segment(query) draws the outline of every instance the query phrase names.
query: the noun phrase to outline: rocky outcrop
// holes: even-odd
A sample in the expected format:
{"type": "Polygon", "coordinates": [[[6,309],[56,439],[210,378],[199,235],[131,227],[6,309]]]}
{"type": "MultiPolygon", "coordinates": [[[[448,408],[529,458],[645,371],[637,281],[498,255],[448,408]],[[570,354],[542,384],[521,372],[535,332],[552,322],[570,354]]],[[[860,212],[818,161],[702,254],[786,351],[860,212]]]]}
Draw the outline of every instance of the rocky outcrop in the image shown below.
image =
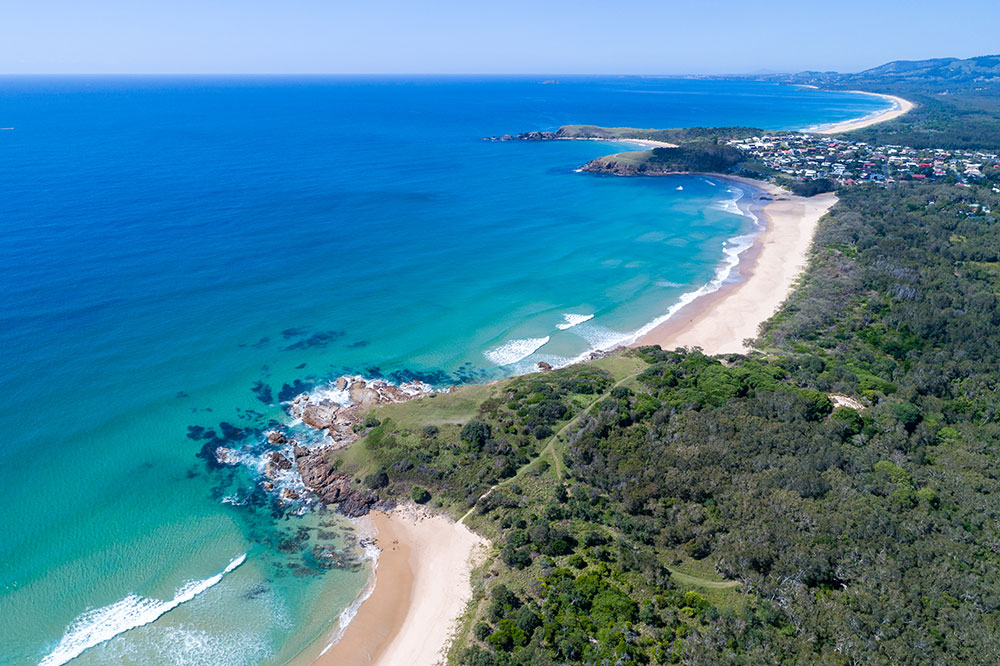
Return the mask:
{"type": "Polygon", "coordinates": [[[367,382],[362,380],[352,383],[350,387],[349,396],[353,406],[359,409],[371,408],[380,402],[380,398],[379,391],[368,386],[367,382]]]}
{"type": "Polygon", "coordinates": [[[292,468],[292,463],[283,455],[277,451],[273,451],[268,454],[264,474],[268,478],[272,480],[276,480],[281,472],[292,468]]]}
{"type": "Polygon", "coordinates": [[[538,361],[537,366],[538,370],[545,372],[551,371],[554,367],[549,363],[542,361],[538,361]]]}
{"type": "Polygon", "coordinates": [[[609,159],[600,158],[591,161],[584,165],[580,170],[584,172],[593,173],[600,173],[623,176],[633,176],[642,174],[651,175],[647,170],[641,169],[634,163],[609,159]]]}
{"type": "Polygon", "coordinates": [[[336,423],[338,413],[341,409],[341,405],[331,400],[322,400],[318,402],[307,403],[302,407],[301,418],[304,423],[316,429],[323,429],[328,428],[336,423]]]}
{"type": "MultiPolygon", "coordinates": [[[[329,389],[295,396],[289,407],[289,412],[311,428],[325,431],[332,441],[318,448],[310,449],[275,431],[268,433],[268,441],[274,444],[292,444],[292,456],[294,463],[276,450],[268,455],[265,474],[273,480],[282,471],[295,467],[303,483],[310,493],[324,503],[337,506],[340,513],[349,516],[365,515],[373,506],[380,503],[378,495],[355,484],[349,476],[336,472],[326,460],[328,452],[348,446],[359,438],[364,431],[364,419],[376,405],[401,402],[430,393],[433,389],[425,384],[414,382],[396,385],[380,380],[366,380],[359,377],[339,377],[329,389]]],[[[297,499],[298,493],[286,488],[281,491],[281,500],[297,499]]]]}
{"type": "Polygon", "coordinates": [[[239,461],[235,459],[235,452],[231,449],[221,446],[216,448],[214,453],[216,461],[220,464],[227,465],[233,465],[238,464],[239,461]]]}
{"type": "Polygon", "coordinates": [[[348,476],[335,472],[326,460],[324,451],[310,451],[304,447],[298,445],[295,450],[295,460],[301,479],[310,492],[326,504],[336,505],[340,513],[350,517],[364,516],[379,500],[378,496],[356,487],[348,476]]]}
{"type": "Polygon", "coordinates": [[[682,173],[668,163],[658,164],[654,162],[639,160],[627,157],[618,160],[616,154],[590,161],[580,168],[581,172],[596,173],[623,176],[635,176],[640,175],[651,176],[670,175],[682,173]]]}
{"type": "Polygon", "coordinates": [[[553,140],[563,138],[556,132],[531,131],[512,135],[509,134],[497,136],[484,137],[484,140],[493,141],[511,141],[516,140],[539,141],[553,140]]]}
{"type": "Polygon", "coordinates": [[[370,410],[377,405],[402,402],[431,392],[431,387],[418,382],[396,385],[380,380],[340,377],[334,382],[333,387],[338,393],[332,396],[326,392],[304,393],[294,398],[289,409],[292,414],[300,418],[306,425],[319,430],[325,430],[337,448],[344,448],[357,439],[359,427],[370,410]],[[346,405],[337,400],[343,400],[346,391],[346,405]]]}

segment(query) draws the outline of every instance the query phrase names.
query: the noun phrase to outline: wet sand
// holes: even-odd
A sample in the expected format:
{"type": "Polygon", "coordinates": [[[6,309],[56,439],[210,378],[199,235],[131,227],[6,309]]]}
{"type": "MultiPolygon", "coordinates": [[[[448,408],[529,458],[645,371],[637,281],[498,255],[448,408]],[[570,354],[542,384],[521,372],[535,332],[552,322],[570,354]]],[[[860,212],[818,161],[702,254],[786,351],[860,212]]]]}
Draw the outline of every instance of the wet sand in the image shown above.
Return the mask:
{"type": "Polygon", "coordinates": [[[414,507],[402,507],[390,513],[374,512],[372,518],[380,551],[375,578],[375,587],[337,642],[313,662],[318,666],[433,666],[442,658],[449,645],[455,623],[471,597],[470,574],[485,552],[486,542],[466,527],[441,516],[432,516],[414,507]]]}
{"type": "Polygon", "coordinates": [[[638,339],[632,346],[656,344],[665,349],[700,347],[706,354],[746,353],[744,341],[756,337],[760,325],[772,316],[791,292],[797,278],[806,265],[813,236],[819,220],[838,201],[834,193],[827,193],[808,198],[795,196],[767,182],[728,176],[720,176],[764,190],[773,200],[762,208],[766,228],[747,251],[740,255],[740,263],[733,271],[739,280],[724,285],[716,291],[700,297],[681,309],[666,321],[638,339]]]}

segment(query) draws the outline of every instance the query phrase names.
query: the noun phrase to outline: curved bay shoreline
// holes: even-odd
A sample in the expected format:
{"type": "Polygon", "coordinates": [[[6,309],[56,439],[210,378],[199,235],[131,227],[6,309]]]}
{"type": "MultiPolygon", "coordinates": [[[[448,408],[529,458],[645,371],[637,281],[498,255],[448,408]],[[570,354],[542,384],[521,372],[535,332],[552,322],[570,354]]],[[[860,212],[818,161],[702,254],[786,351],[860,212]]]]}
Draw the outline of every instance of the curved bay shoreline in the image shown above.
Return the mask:
{"type": "Polygon", "coordinates": [[[765,228],[756,234],[752,246],[739,255],[739,261],[726,281],[716,290],[703,294],[678,310],[663,322],[637,338],[630,346],[659,345],[665,349],[679,347],[700,348],[707,354],[746,353],[745,340],[756,337],[759,326],[774,314],[790,293],[797,278],[805,268],[814,233],[820,219],[838,201],[835,194],[827,193],[808,198],[797,196],[769,182],[721,174],[705,174],[719,179],[732,181],[764,192],[772,199],[760,208],[765,228]]]}
{"type": "MultiPolygon", "coordinates": [[[[462,524],[405,506],[390,512],[372,511],[370,525],[380,549],[372,586],[363,591],[357,613],[342,631],[338,625],[289,663],[293,666],[395,666],[401,663],[430,666],[437,663],[450,646],[451,631],[471,596],[471,573],[484,556],[489,544],[462,524]]],[[[705,173],[676,175],[701,175],[737,184],[754,191],[748,204],[739,203],[744,213],[762,216],[764,225],[721,286],[692,300],[658,325],[638,336],[631,346],[658,344],[665,348],[698,347],[708,354],[743,353],[743,339],[755,337],[757,327],[769,318],[790,292],[795,279],[804,267],[817,222],[837,200],[833,193],[807,198],[795,196],[769,182],[723,174],[705,173]]]]}
{"type": "Polygon", "coordinates": [[[346,628],[335,627],[334,632],[321,638],[291,662],[289,666],[390,666],[402,664],[435,664],[442,658],[449,644],[454,626],[471,597],[471,573],[485,556],[488,542],[461,523],[412,505],[404,505],[390,511],[372,511],[371,518],[357,519],[374,537],[379,549],[373,583],[361,595],[362,602],[346,628]]]}
{"type": "MultiPolygon", "coordinates": [[[[357,613],[344,630],[322,637],[292,661],[290,666],[395,666],[402,663],[415,666],[432,666],[442,659],[450,646],[452,630],[472,595],[471,573],[485,557],[489,543],[466,527],[443,516],[433,516],[406,506],[390,512],[373,512],[372,523],[380,550],[372,585],[365,591],[357,613]]],[[[818,221],[838,202],[834,193],[799,198],[772,183],[728,174],[700,173],[705,176],[733,182],[757,191],[749,205],[762,215],[764,224],[720,288],[698,296],[632,342],[630,346],[659,345],[664,348],[697,347],[707,354],[746,353],[745,341],[755,337],[759,327],[773,315],[789,295],[806,265],[818,221]]],[[[815,132],[829,134],[854,130],[901,116],[915,106],[906,99],[875,93],[867,93],[894,100],[894,107],[879,114],[823,128],[815,132]]],[[[648,147],[663,147],[663,142],[628,138],[628,142],[648,147]]]]}
{"type": "Polygon", "coordinates": [[[819,134],[835,134],[863,128],[900,117],[913,109],[916,105],[912,102],[901,97],[894,95],[857,90],[845,91],[848,92],[879,97],[893,102],[893,107],[877,114],[826,126],[821,126],[812,131],[819,134]]]}

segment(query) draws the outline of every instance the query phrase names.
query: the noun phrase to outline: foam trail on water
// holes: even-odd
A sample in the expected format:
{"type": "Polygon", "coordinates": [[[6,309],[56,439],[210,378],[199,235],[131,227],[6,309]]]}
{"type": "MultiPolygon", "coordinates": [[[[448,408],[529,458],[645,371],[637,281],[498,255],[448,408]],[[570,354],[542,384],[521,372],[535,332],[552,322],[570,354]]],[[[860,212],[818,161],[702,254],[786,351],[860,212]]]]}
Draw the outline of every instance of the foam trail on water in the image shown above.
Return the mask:
{"type": "Polygon", "coordinates": [[[109,640],[127,631],[150,623],[176,607],[189,601],[221,581],[224,576],[234,570],[246,560],[245,552],[231,561],[222,572],[204,580],[189,582],[180,588],[173,599],[164,601],[132,594],[110,605],[83,613],[71,624],[55,649],[40,662],[38,666],[60,666],[74,659],[86,650],[109,640]]]}
{"type": "Polygon", "coordinates": [[[563,315],[564,319],[564,323],[557,324],[556,328],[560,330],[566,330],[591,319],[596,315],[592,314],[583,315],[567,313],[563,315]]]}
{"type": "Polygon", "coordinates": [[[510,340],[502,345],[491,350],[484,352],[484,356],[489,360],[499,366],[510,365],[527,357],[549,342],[549,335],[542,338],[531,338],[510,340]]]}
{"type": "MultiPolygon", "coordinates": [[[[718,290],[732,278],[733,270],[740,264],[740,255],[753,246],[757,235],[765,227],[750,207],[742,208],[738,206],[738,210],[752,221],[754,229],[751,233],[730,238],[723,244],[723,259],[717,267],[712,279],[697,289],[682,294],[676,303],[670,307],[666,313],[634,331],[627,333],[620,333],[601,327],[586,330],[578,329],[578,333],[592,345],[592,349],[570,360],[569,363],[576,363],[587,359],[594,350],[602,351],[612,349],[617,346],[631,344],[669,319],[686,305],[700,297],[718,290]]],[[[740,187],[727,190],[735,195],[734,205],[747,196],[747,192],[740,187]]],[[[667,281],[660,281],[657,286],[681,286],[667,281]]]]}

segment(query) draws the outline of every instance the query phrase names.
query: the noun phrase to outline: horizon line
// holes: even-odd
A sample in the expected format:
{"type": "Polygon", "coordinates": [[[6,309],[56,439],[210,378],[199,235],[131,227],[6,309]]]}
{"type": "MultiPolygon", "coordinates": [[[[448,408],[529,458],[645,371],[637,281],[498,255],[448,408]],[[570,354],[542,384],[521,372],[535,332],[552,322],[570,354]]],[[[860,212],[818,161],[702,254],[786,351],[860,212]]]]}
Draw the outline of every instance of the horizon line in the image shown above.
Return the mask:
{"type": "Polygon", "coordinates": [[[0,78],[5,77],[106,76],[134,77],[183,76],[260,76],[291,76],[398,77],[403,76],[414,77],[573,77],[672,78],[689,78],[739,76],[767,76],[788,75],[796,73],[791,71],[769,71],[767,72],[732,72],[712,74],[676,73],[646,74],[638,73],[537,73],[510,72],[498,73],[494,72],[482,73],[473,72],[459,73],[415,72],[214,72],[32,72],[0,73],[0,78]]]}

